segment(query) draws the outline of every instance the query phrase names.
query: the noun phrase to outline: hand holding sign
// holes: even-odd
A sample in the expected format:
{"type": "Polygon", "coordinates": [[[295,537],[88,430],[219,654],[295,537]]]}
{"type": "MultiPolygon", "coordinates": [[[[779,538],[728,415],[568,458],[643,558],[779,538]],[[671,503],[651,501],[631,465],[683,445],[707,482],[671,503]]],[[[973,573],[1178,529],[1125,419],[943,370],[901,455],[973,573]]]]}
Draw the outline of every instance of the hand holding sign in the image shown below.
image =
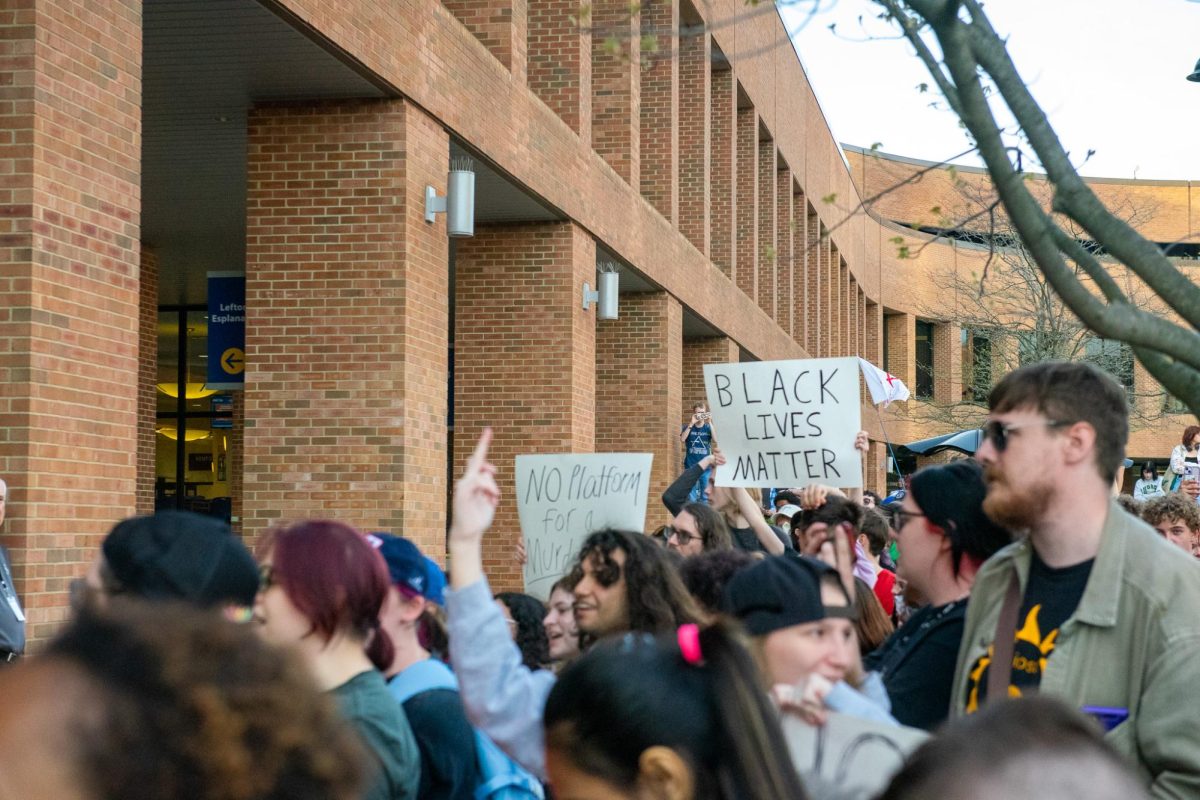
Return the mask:
{"type": "Polygon", "coordinates": [[[839,358],[709,365],[704,367],[706,389],[714,420],[722,432],[721,445],[731,463],[716,469],[717,486],[789,488],[818,483],[858,487],[862,481],[861,453],[852,445],[862,424],[857,363],[854,358],[839,358]]]}

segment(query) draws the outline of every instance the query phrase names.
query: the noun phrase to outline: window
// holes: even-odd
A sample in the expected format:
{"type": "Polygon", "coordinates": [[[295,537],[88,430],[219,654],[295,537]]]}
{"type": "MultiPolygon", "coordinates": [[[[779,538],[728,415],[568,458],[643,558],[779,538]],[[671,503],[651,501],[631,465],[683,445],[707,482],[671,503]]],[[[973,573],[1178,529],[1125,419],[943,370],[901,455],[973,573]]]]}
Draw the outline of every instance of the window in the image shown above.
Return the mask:
{"type": "Polygon", "coordinates": [[[1164,412],[1168,414],[1179,414],[1191,412],[1187,405],[1169,393],[1165,394],[1164,412]]]}
{"type": "Polygon", "coordinates": [[[915,342],[916,378],[915,395],[917,399],[932,399],[934,392],[934,374],[933,351],[934,323],[928,321],[918,320],[915,325],[915,342]]]}
{"type": "Polygon", "coordinates": [[[1128,395],[1132,397],[1134,390],[1134,357],[1130,346],[1121,341],[1091,337],[1084,344],[1084,358],[1108,372],[1124,386],[1128,395]]]}
{"type": "Polygon", "coordinates": [[[206,387],[207,343],[207,313],[204,307],[166,306],[159,309],[158,369],[156,429],[156,509],[182,509],[215,516],[229,521],[231,511],[230,440],[233,424],[233,393],[206,387]]]}
{"type": "Polygon", "coordinates": [[[962,334],[963,402],[984,403],[992,388],[993,376],[992,341],[990,331],[971,331],[963,328],[962,334]]]}

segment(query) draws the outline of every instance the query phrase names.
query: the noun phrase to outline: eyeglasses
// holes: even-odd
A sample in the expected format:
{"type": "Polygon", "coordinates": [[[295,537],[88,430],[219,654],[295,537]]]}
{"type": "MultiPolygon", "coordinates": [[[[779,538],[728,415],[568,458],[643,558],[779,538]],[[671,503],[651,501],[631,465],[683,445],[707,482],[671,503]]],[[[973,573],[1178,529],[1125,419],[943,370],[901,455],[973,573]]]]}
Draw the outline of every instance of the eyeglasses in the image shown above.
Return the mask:
{"type": "Polygon", "coordinates": [[[271,588],[275,583],[273,577],[273,564],[261,564],[258,569],[259,585],[259,591],[264,592],[271,588]]]}
{"type": "Polygon", "coordinates": [[[891,528],[898,533],[908,522],[910,517],[925,517],[926,515],[920,512],[913,512],[900,509],[895,509],[890,520],[891,528]]]}
{"type": "Polygon", "coordinates": [[[680,546],[685,546],[694,539],[701,538],[686,531],[682,531],[671,526],[667,526],[664,531],[666,540],[669,541],[673,535],[680,546]]]}
{"type": "Polygon", "coordinates": [[[991,420],[984,424],[981,429],[982,440],[991,441],[997,452],[1003,452],[1007,449],[1009,435],[1013,432],[1024,428],[1041,426],[1055,428],[1070,424],[1064,421],[1048,420],[1039,420],[1022,423],[1005,423],[995,420],[991,420]]]}

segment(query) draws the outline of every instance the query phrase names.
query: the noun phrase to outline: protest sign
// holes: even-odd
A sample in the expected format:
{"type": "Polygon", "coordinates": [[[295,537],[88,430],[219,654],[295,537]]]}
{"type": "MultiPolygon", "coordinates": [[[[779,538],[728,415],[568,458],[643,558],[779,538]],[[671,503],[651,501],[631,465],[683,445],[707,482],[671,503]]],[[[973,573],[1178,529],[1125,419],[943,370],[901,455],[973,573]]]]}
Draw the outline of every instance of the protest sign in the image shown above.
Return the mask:
{"type": "Polygon", "coordinates": [[[526,592],[545,600],[552,585],[570,569],[586,536],[597,529],[608,527],[637,531],[644,531],[652,454],[622,454],[582,454],[524,455],[516,457],[516,482],[519,517],[527,553],[524,573],[526,592]]]}
{"type": "Polygon", "coordinates": [[[861,455],[852,445],[861,425],[859,367],[856,358],[838,358],[704,365],[705,385],[716,438],[728,462],[716,470],[716,486],[791,488],[816,483],[841,487],[862,486],[861,455]]]}
{"type": "Polygon", "coordinates": [[[783,716],[784,735],[796,769],[810,786],[822,785],[835,786],[839,789],[839,797],[868,799],[878,796],[902,766],[907,756],[929,737],[925,731],[909,727],[884,725],[837,713],[830,713],[824,726],[813,726],[790,714],[783,716]]]}

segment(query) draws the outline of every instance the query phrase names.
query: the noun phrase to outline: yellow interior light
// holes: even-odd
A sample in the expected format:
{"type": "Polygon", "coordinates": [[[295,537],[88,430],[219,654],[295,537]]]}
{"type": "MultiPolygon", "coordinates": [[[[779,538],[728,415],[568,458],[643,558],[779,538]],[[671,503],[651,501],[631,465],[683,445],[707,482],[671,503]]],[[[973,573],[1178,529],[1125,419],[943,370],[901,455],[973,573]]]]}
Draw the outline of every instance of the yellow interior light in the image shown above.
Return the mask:
{"type": "MultiPolygon", "coordinates": [[[[185,398],[189,400],[202,399],[213,395],[221,390],[208,388],[204,383],[192,382],[185,383],[185,398]]],[[[178,384],[174,383],[160,383],[156,385],[160,392],[172,398],[178,398],[178,384]]]]}

